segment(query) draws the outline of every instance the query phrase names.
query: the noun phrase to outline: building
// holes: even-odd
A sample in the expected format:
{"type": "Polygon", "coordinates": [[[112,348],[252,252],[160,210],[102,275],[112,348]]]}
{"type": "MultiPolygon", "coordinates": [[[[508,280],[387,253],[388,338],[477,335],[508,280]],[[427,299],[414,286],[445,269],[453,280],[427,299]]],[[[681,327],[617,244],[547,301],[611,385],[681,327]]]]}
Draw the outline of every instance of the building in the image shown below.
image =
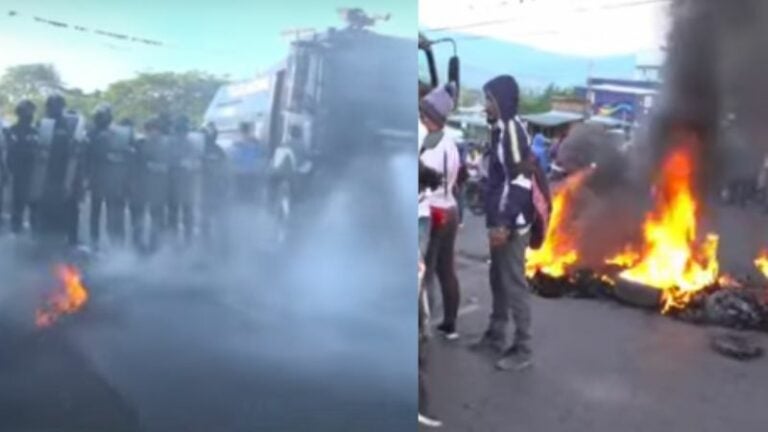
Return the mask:
{"type": "Polygon", "coordinates": [[[586,87],[577,87],[577,94],[589,101],[589,116],[597,116],[622,122],[635,127],[646,118],[653,107],[660,88],[660,83],[656,81],[631,80],[596,78],[590,78],[586,87]]]}

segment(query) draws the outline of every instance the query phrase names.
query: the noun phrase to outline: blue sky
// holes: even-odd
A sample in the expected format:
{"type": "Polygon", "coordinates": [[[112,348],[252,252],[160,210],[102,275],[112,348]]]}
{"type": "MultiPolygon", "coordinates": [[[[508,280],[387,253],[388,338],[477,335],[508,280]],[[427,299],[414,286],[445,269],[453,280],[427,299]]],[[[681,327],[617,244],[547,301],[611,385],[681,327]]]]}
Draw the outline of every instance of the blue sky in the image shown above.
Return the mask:
{"type": "MultiPolygon", "coordinates": [[[[229,76],[234,79],[247,78],[279,61],[287,51],[288,40],[279,33],[288,28],[308,28],[322,29],[342,25],[336,8],[355,6],[342,0],[294,0],[272,1],[236,0],[201,1],[187,0],[3,0],[0,5],[0,70],[15,64],[35,62],[54,63],[67,84],[89,90],[106,87],[109,82],[133,76],[137,71],[181,71],[195,69],[229,76]],[[155,47],[117,40],[99,35],[58,28],[35,22],[33,16],[166,42],[169,47],[155,47]],[[9,17],[8,10],[18,10],[19,16],[9,17]]],[[[378,24],[376,30],[383,33],[414,38],[418,22],[416,0],[365,0],[364,9],[370,13],[392,13],[390,21],[378,24]]]]}

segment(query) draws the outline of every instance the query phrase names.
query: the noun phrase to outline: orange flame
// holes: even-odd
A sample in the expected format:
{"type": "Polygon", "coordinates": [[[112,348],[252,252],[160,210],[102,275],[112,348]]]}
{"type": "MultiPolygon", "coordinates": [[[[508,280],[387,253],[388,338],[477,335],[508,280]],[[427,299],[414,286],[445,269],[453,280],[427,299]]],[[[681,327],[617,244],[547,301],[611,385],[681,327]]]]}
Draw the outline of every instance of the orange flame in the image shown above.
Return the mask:
{"type": "Polygon", "coordinates": [[[698,205],[694,196],[692,186],[694,167],[694,144],[697,136],[690,132],[678,136],[681,145],[670,154],[663,165],[655,194],[655,207],[646,217],[643,230],[644,236],[644,243],[638,252],[640,259],[631,267],[620,274],[622,278],[652,287],[663,290],[663,313],[678,308],[684,308],[691,300],[694,294],[717,281],[719,266],[717,259],[718,236],[710,233],[702,243],[697,238],[697,225],[698,205]]]}
{"type": "Polygon", "coordinates": [[[73,266],[63,265],[56,266],[56,275],[60,285],[51,295],[47,301],[45,306],[36,311],[36,325],[41,328],[51,326],[62,314],[71,314],[79,310],[85,304],[88,299],[88,293],[81,281],[81,276],[77,269],[73,266]]]}
{"type": "Polygon", "coordinates": [[[570,267],[577,262],[579,255],[577,249],[576,239],[572,233],[569,224],[573,219],[573,202],[575,197],[585,181],[594,170],[590,168],[576,173],[567,178],[561,188],[552,197],[552,212],[544,243],[539,250],[527,250],[526,255],[526,275],[532,278],[538,271],[553,277],[563,277],[570,267]]]}
{"type": "Polygon", "coordinates": [[[634,250],[630,247],[626,247],[623,251],[613,257],[606,260],[605,264],[617,266],[623,268],[628,268],[636,264],[641,258],[640,253],[634,250]]]}
{"type": "Polygon", "coordinates": [[[768,249],[763,249],[760,253],[756,259],[754,260],[754,264],[767,279],[768,277],[768,249]]]}

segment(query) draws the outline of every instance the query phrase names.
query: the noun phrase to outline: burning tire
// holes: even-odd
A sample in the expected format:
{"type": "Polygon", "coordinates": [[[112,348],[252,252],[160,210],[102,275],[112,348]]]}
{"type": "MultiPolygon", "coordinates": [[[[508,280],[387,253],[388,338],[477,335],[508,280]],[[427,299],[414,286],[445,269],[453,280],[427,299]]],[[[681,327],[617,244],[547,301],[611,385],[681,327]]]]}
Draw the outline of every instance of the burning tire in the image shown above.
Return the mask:
{"type": "Polygon", "coordinates": [[[642,284],[630,281],[620,277],[616,280],[615,289],[615,295],[618,300],[629,305],[642,308],[654,309],[658,309],[662,299],[662,291],[647,285],[642,284]]]}

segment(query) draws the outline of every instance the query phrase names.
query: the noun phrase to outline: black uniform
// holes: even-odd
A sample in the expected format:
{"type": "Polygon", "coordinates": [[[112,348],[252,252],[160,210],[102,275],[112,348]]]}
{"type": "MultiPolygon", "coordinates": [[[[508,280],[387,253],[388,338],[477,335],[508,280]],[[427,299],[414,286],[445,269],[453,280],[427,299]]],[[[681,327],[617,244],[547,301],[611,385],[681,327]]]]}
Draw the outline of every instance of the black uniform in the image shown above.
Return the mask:
{"type": "Polygon", "coordinates": [[[25,213],[29,211],[30,222],[34,227],[35,223],[34,205],[36,201],[32,199],[30,186],[32,175],[32,167],[35,156],[39,151],[38,130],[30,124],[25,124],[19,122],[6,130],[6,137],[8,149],[7,156],[7,164],[12,186],[11,228],[14,233],[18,233],[22,231],[25,213]]]}
{"type": "Polygon", "coordinates": [[[96,126],[89,134],[89,140],[87,158],[87,178],[91,194],[90,228],[91,240],[97,246],[99,242],[100,236],[102,206],[106,206],[107,231],[111,241],[122,245],[125,235],[125,213],[127,202],[129,173],[134,151],[131,141],[131,136],[129,128],[110,126],[111,115],[104,110],[95,115],[96,126]]]}
{"type": "Polygon", "coordinates": [[[146,214],[149,210],[150,221],[149,240],[149,248],[153,250],[159,246],[159,241],[166,228],[166,213],[170,182],[169,171],[170,154],[168,141],[165,136],[157,134],[148,136],[136,141],[133,167],[130,180],[131,198],[131,214],[134,242],[138,248],[144,249],[144,238],[146,231],[146,214]]]}
{"type": "Polygon", "coordinates": [[[53,120],[55,124],[49,150],[45,178],[42,184],[42,189],[40,205],[41,227],[44,233],[57,236],[65,236],[70,244],[75,245],[78,240],[79,202],[81,198],[82,160],[82,150],[74,135],[74,126],[72,118],[60,117],[53,120]]]}
{"type": "Polygon", "coordinates": [[[214,239],[218,240],[217,244],[221,245],[221,241],[226,235],[223,231],[227,223],[222,219],[224,210],[228,204],[227,200],[229,189],[229,163],[226,153],[216,142],[216,133],[209,130],[206,135],[206,144],[203,152],[202,167],[201,212],[201,223],[202,233],[209,246],[214,246],[214,239]]]}
{"type": "Polygon", "coordinates": [[[5,200],[5,191],[9,175],[8,175],[6,162],[7,156],[6,132],[1,120],[0,121],[0,225],[2,225],[3,219],[2,220],[5,200]]]}

